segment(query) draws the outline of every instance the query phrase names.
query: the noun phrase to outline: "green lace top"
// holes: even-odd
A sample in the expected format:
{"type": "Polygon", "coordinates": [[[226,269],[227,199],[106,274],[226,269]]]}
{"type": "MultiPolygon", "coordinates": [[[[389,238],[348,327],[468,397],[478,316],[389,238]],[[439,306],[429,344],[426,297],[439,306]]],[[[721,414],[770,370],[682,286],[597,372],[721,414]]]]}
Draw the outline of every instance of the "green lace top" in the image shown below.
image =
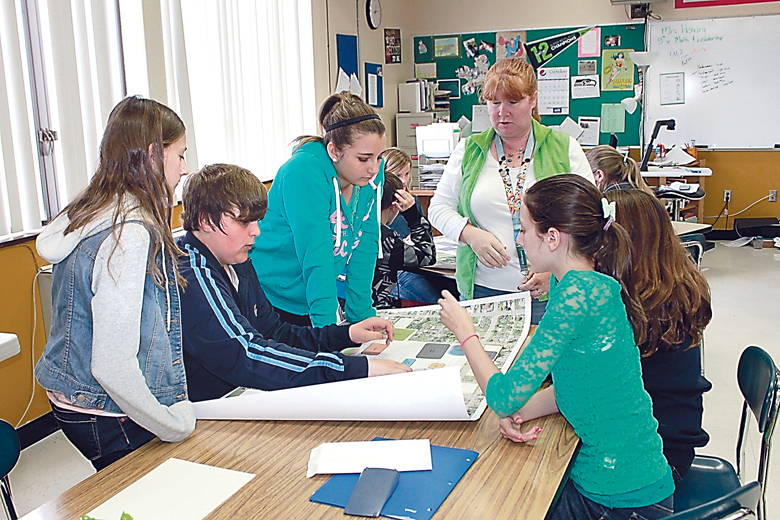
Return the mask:
{"type": "Polygon", "coordinates": [[[551,278],[550,298],[546,311],[532,339],[506,374],[496,373],[488,382],[486,394],[490,407],[500,416],[506,416],[519,409],[538,388],[548,373],[552,372],[557,406],[583,442],[573,464],[571,476],[579,491],[592,500],[609,507],[638,507],[659,502],[673,493],[674,487],[670,469],[664,457],[650,398],[643,388],[639,353],[620,293],[622,288],[614,278],[592,271],[568,271],[557,285],[551,278]]]}

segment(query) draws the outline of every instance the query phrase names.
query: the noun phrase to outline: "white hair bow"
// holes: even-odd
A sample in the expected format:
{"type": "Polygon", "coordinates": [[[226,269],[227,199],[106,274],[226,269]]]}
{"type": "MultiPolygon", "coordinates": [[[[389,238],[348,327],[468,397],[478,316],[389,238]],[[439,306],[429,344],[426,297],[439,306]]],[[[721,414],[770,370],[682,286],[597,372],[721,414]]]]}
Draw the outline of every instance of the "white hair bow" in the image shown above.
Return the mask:
{"type": "Polygon", "coordinates": [[[602,198],[601,201],[603,212],[604,218],[615,220],[616,216],[616,205],[615,201],[608,202],[606,198],[602,198]]]}

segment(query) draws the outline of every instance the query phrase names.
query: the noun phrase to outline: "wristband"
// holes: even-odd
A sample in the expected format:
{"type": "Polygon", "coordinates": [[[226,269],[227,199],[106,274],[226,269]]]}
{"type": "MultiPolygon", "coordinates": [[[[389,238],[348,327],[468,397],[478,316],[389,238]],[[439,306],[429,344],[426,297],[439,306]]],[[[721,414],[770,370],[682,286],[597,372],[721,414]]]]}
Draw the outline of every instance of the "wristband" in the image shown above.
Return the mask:
{"type": "Polygon", "coordinates": [[[465,343],[465,342],[474,337],[475,337],[478,339],[479,339],[479,335],[477,333],[473,333],[465,338],[464,339],[460,344],[461,350],[462,350],[465,343]]]}

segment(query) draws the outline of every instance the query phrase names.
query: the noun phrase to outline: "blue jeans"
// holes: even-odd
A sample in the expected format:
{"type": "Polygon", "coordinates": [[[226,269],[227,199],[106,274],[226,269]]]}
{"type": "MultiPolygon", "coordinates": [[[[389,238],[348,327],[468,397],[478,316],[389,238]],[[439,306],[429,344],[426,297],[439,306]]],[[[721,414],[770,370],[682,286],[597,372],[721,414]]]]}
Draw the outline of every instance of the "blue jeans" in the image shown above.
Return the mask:
{"type": "Polygon", "coordinates": [[[431,304],[436,304],[441,296],[441,291],[445,289],[449,290],[456,298],[458,294],[457,287],[455,280],[446,276],[429,273],[422,275],[415,272],[405,271],[398,271],[397,290],[400,299],[416,301],[431,304]]]}
{"type": "Polygon", "coordinates": [[[85,414],[62,409],[51,403],[53,414],[67,438],[91,463],[99,471],[155,438],[155,435],[134,422],[128,417],[113,417],[85,414]]]}
{"type": "MultiPolygon", "coordinates": [[[[541,301],[531,298],[531,325],[538,325],[546,310],[547,301],[541,301]]],[[[514,291],[504,291],[490,288],[475,284],[474,287],[473,298],[475,299],[508,294],[510,294],[514,291]]]]}
{"type": "Polygon", "coordinates": [[[618,508],[612,509],[592,501],[584,496],[577,490],[572,481],[568,480],[557,504],[548,520],[656,520],[671,515],[673,511],[673,495],[662,501],[652,505],[635,508],[618,508]]]}

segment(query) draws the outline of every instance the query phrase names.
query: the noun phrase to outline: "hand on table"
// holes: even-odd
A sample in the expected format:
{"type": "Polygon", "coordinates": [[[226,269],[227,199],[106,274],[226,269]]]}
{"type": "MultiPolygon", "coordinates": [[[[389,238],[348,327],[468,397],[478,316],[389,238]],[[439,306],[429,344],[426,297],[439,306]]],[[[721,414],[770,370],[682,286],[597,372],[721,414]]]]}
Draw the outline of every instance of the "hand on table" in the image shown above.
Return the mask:
{"type": "Polygon", "coordinates": [[[528,290],[533,298],[537,299],[543,296],[549,292],[550,277],[551,273],[537,273],[529,272],[523,284],[518,286],[518,290],[525,291],[523,290],[528,290]]]}
{"type": "Polygon", "coordinates": [[[349,337],[355,343],[363,343],[381,339],[385,339],[388,347],[394,338],[394,327],[391,321],[376,317],[372,317],[350,326],[349,329],[349,337]]]}
{"type": "Polygon", "coordinates": [[[541,428],[537,426],[530,429],[524,433],[521,431],[521,427],[523,420],[517,412],[516,412],[508,416],[500,419],[499,424],[502,436],[514,442],[521,443],[536,440],[538,435],[541,431],[541,428]]]}
{"type": "Polygon", "coordinates": [[[475,333],[475,330],[472,318],[464,308],[459,303],[449,291],[443,289],[442,296],[437,303],[442,307],[440,318],[442,322],[456,337],[460,343],[463,339],[475,333]]]}
{"type": "Polygon", "coordinates": [[[413,371],[410,366],[394,361],[386,359],[368,359],[368,377],[387,375],[413,371]]]}

